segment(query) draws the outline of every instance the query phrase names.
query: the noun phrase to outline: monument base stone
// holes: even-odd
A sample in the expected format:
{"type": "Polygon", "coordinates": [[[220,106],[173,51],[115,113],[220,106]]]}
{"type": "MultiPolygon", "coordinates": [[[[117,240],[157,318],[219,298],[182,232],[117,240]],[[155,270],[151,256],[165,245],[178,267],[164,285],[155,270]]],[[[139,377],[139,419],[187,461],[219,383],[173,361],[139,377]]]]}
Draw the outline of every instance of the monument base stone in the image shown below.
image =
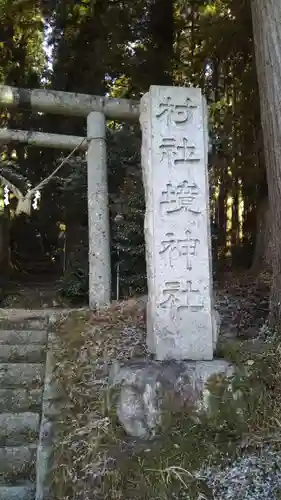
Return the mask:
{"type": "Polygon", "coordinates": [[[234,366],[224,360],[202,361],[193,362],[181,361],[162,362],[137,359],[139,360],[129,360],[121,364],[116,360],[111,366],[109,377],[109,388],[114,389],[110,403],[116,405],[118,419],[128,435],[144,439],[153,439],[158,433],[163,434],[163,427],[162,429],[164,409],[174,412],[176,408],[181,411],[189,409],[196,421],[200,421],[200,416],[212,411],[212,396],[209,390],[209,384],[212,379],[219,380],[229,378],[228,388],[232,389],[231,378],[235,372],[234,366]]]}

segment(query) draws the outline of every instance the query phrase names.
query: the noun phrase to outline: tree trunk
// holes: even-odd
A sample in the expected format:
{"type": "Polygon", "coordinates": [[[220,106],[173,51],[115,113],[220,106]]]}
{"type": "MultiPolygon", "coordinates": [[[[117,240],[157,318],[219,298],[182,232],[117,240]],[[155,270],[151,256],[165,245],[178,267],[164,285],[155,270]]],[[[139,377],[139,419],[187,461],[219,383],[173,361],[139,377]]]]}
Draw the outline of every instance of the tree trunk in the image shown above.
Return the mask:
{"type": "Polygon", "coordinates": [[[272,263],[272,229],[270,212],[269,207],[268,198],[267,196],[262,199],[257,210],[256,223],[256,237],[254,253],[253,258],[252,265],[250,270],[251,274],[258,275],[263,271],[267,269],[271,269],[272,263]]]}
{"type": "Polygon", "coordinates": [[[272,227],[272,266],[273,276],[271,289],[269,322],[271,327],[281,328],[281,227],[281,106],[280,93],[281,71],[281,5],[280,0],[251,0],[256,63],[260,96],[261,116],[269,196],[269,204],[272,227]]]}
{"type": "Polygon", "coordinates": [[[155,85],[173,85],[173,72],[172,74],[174,55],[174,50],[173,46],[174,40],[174,23],[173,0],[153,0],[150,7],[149,32],[150,30],[151,42],[150,55],[151,83],[155,85]]]}

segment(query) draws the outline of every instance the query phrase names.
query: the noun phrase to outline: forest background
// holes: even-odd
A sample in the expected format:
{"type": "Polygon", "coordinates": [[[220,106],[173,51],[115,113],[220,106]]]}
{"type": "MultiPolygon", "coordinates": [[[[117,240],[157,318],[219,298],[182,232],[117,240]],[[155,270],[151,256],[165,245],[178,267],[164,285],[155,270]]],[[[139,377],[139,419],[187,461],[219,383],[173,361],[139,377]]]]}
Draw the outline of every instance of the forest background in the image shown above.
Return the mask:
{"type": "MultiPolygon", "coordinates": [[[[42,88],[132,99],[139,99],[153,85],[201,86],[208,102],[210,148],[209,155],[213,264],[215,278],[231,269],[251,269],[255,274],[263,269],[270,229],[266,225],[268,210],[266,174],[262,138],[259,95],[255,63],[250,2],[238,0],[218,0],[205,2],[198,0],[53,0],[0,0],[0,83],[25,88],[42,88]]],[[[86,302],[88,290],[87,171],[84,157],[78,154],[42,192],[39,210],[33,210],[31,217],[15,215],[15,203],[10,196],[10,206],[4,207],[2,190],[1,226],[2,249],[0,253],[2,294],[11,278],[54,279],[60,292],[75,302],[86,302]]],[[[140,162],[141,135],[139,126],[110,121],[108,125],[108,172],[110,205],[113,299],[117,294],[116,281],[119,272],[119,297],[125,297],[146,292],[146,277],[143,228],[144,202],[140,162]]],[[[24,191],[30,182],[33,187],[51,173],[64,155],[62,151],[11,144],[0,146],[2,172],[24,191]]],[[[84,119],[57,117],[28,110],[11,111],[1,110],[1,127],[86,136],[86,125],[84,119]]]]}

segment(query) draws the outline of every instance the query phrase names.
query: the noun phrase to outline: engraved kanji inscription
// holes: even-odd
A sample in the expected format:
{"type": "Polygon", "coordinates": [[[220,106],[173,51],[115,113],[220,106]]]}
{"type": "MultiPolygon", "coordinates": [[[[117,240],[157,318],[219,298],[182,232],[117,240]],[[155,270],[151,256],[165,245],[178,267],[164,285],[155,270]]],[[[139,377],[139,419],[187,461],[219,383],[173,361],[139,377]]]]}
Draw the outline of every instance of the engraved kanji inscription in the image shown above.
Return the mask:
{"type": "Polygon", "coordinates": [[[173,351],[176,347],[176,334],[177,332],[175,326],[173,329],[166,327],[164,327],[161,333],[162,337],[166,344],[166,348],[169,349],[169,348],[173,351]]]}
{"type": "Polygon", "coordinates": [[[169,166],[183,166],[187,165],[191,162],[198,162],[201,160],[200,155],[196,150],[196,146],[194,144],[190,144],[187,138],[184,137],[178,146],[176,139],[172,137],[171,138],[165,137],[162,141],[159,147],[161,151],[161,162],[167,160],[169,166]]]}
{"type": "Polygon", "coordinates": [[[193,285],[192,280],[185,280],[179,279],[174,281],[165,281],[163,287],[161,291],[161,295],[159,303],[160,307],[171,310],[171,314],[173,319],[175,319],[178,312],[181,308],[189,309],[192,311],[196,311],[204,309],[204,299],[201,294],[198,286],[193,285]]]}
{"type": "Polygon", "coordinates": [[[202,212],[200,210],[193,206],[194,202],[199,194],[199,187],[193,182],[189,182],[185,179],[184,181],[176,185],[169,183],[166,186],[166,190],[162,191],[162,195],[160,201],[160,206],[164,215],[182,211],[185,212],[189,211],[193,214],[199,214],[202,212]]]}
{"type": "Polygon", "coordinates": [[[174,267],[174,261],[176,261],[183,256],[185,260],[184,265],[185,269],[192,270],[192,262],[191,257],[195,256],[196,252],[197,246],[200,242],[198,238],[193,238],[190,230],[185,230],[185,238],[181,239],[177,238],[173,232],[166,233],[165,238],[161,242],[161,249],[159,252],[159,254],[167,255],[170,267],[174,267]]]}
{"type": "Polygon", "coordinates": [[[173,104],[172,99],[169,95],[164,101],[159,104],[159,110],[155,117],[160,118],[165,118],[167,126],[169,126],[173,124],[177,125],[186,124],[191,119],[192,115],[192,111],[197,108],[197,105],[192,104],[191,98],[187,98],[183,104],[173,104]]]}

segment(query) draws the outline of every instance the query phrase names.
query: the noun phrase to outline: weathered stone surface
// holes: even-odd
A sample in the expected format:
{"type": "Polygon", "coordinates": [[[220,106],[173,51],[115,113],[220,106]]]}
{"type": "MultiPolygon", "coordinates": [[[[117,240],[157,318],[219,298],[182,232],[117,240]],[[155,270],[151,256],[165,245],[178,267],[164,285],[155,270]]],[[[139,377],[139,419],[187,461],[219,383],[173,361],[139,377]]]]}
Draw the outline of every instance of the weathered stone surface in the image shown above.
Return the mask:
{"type": "Polygon", "coordinates": [[[218,310],[213,308],[212,313],[212,318],[213,338],[213,351],[215,351],[217,344],[218,339],[220,331],[221,323],[222,320],[218,310]]]}
{"type": "Polygon", "coordinates": [[[41,330],[11,330],[0,330],[0,344],[13,345],[18,345],[39,344],[45,344],[47,341],[47,331],[41,330]]]}
{"type": "Polygon", "coordinates": [[[0,363],[0,383],[2,388],[17,387],[15,386],[31,388],[42,385],[44,376],[44,364],[34,363],[0,363]]]}
{"type": "Polygon", "coordinates": [[[48,500],[50,497],[50,487],[49,474],[52,467],[52,454],[54,435],[54,430],[52,422],[45,417],[44,415],[41,422],[39,441],[37,453],[37,459],[36,482],[36,500],[48,500]]]}
{"type": "MultiPolygon", "coordinates": [[[[189,362],[179,361],[159,362],[142,360],[134,362],[129,361],[121,366],[117,361],[112,365],[109,377],[109,387],[117,390],[117,414],[120,422],[128,435],[145,439],[153,438],[161,426],[163,403],[171,396],[172,400],[181,406],[190,405],[191,409],[200,411],[208,409],[208,394],[206,385],[210,377],[217,374],[231,376],[234,370],[230,364],[222,360],[189,362]]],[[[115,404],[115,398],[110,401],[115,404]]]]}
{"type": "Polygon", "coordinates": [[[52,467],[52,451],[54,439],[54,435],[53,418],[57,416],[61,402],[60,398],[61,394],[54,377],[54,369],[56,362],[55,352],[58,346],[56,334],[50,333],[48,337],[48,350],[46,360],[44,387],[42,402],[42,415],[37,453],[36,495],[35,500],[50,500],[50,487],[49,474],[52,467]]]}
{"type": "Polygon", "coordinates": [[[8,477],[10,475],[14,477],[16,474],[24,476],[35,470],[35,465],[37,445],[28,445],[28,446],[6,447],[0,448],[0,469],[1,473],[8,477]]]}
{"type": "Polygon", "coordinates": [[[20,486],[0,486],[0,500],[34,500],[35,494],[35,487],[32,483],[20,486]]]}
{"type": "Polygon", "coordinates": [[[39,310],[30,310],[14,308],[0,308],[0,329],[31,330],[45,330],[48,326],[49,321],[48,317],[51,312],[39,310]]]}
{"type": "Polygon", "coordinates": [[[68,309],[60,308],[52,308],[36,310],[13,308],[0,308],[0,327],[4,329],[14,329],[39,330],[43,329],[44,330],[51,324],[57,321],[61,318],[66,317],[74,311],[82,311],[86,308],[66,308],[68,309]]]}
{"type": "Polygon", "coordinates": [[[32,389],[11,388],[9,389],[0,389],[0,412],[7,412],[11,411],[18,412],[22,412],[35,409],[37,410],[41,408],[42,392],[42,388],[32,389]]]}
{"type": "Polygon", "coordinates": [[[137,121],[139,114],[139,104],[137,100],[114,98],[83,94],[75,92],[75,93],[60,91],[41,89],[30,90],[17,88],[6,85],[0,85],[0,103],[6,108],[12,109],[18,107],[18,96],[20,96],[20,101],[23,106],[27,106],[30,110],[30,102],[34,111],[45,112],[56,115],[85,117],[93,111],[103,113],[108,119],[133,122],[137,121]]]}
{"type": "Polygon", "coordinates": [[[34,363],[43,362],[46,355],[46,347],[40,344],[18,345],[11,345],[1,344],[0,353],[0,362],[19,362],[26,361],[24,362],[34,363]]]}
{"type": "Polygon", "coordinates": [[[200,89],[152,86],[142,99],[140,121],[143,135],[142,146],[142,165],[146,202],[145,229],[148,289],[147,323],[148,347],[158,360],[173,359],[211,360],[217,336],[215,319],[212,312],[211,247],[210,236],[207,158],[208,144],[206,104],[200,89]]]}
{"type": "Polygon", "coordinates": [[[3,446],[16,446],[21,445],[26,443],[30,443],[38,439],[39,427],[40,415],[36,413],[28,412],[21,413],[4,413],[0,414],[0,444],[3,446]]]}
{"type": "MultiPolygon", "coordinates": [[[[42,433],[45,433],[46,427],[42,413],[43,386],[46,373],[45,363],[47,354],[48,329],[53,322],[54,316],[51,311],[44,315],[39,312],[17,311],[11,310],[0,316],[0,438],[0,474],[2,479],[0,489],[0,500],[38,500],[36,496],[36,471],[41,476],[46,462],[36,464],[38,458],[50,453],[50,449],[45,442],[42,451],[42,433]],[[38,447],[41,451],[37,457],[38,447]]],[[[57,320],[66,313],[59,311],[55,316],[57,320]]],[[[51,383],[47,372],[46,381],[47,387],[51,383]]],[[[44,497],[49,500],[50,496],[44,497]]]]}
{"type": "Polygon", "coordinates": [[[29,330],[45,330],[48,326],[48,318],[32,317],[20,317],[18,318],[12,315],[12,320],[6,317],[2,318],[0,312],[0,329],[29,330]]]}
{"type": "Polygon", "coordinates": [[[87,116],[87,132],[88,146],[87,155],[88,177],[88,213],[89,247],[89,305],[91,309],[108,307],[110,303],[111,293],[111,267],[110,250],[108,197],[107,176],[106,153],[106,123],[104,113],[92,112],[87,116]]]}

